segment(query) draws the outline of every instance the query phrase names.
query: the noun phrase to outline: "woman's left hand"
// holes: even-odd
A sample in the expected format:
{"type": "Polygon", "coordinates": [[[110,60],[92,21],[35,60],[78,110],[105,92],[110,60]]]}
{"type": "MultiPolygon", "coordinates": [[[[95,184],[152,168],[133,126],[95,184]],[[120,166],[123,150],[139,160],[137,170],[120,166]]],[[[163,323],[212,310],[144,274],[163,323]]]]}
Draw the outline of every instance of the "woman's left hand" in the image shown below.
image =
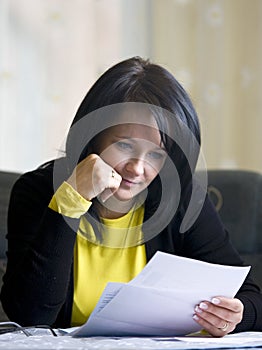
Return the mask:
{"type": "Polygon", "coordinates": [[[243,315],[243,310],[244,308],[242,303],[239,299],[235,298],[228,298],[218,296],[220,297],[214,297],[211,302],[203,301],[195,307],[195,313],[193,319],[211,335],[217,337],[221,337],[231,332],[235,329],[236,325],[241,322],[243,315]]]}

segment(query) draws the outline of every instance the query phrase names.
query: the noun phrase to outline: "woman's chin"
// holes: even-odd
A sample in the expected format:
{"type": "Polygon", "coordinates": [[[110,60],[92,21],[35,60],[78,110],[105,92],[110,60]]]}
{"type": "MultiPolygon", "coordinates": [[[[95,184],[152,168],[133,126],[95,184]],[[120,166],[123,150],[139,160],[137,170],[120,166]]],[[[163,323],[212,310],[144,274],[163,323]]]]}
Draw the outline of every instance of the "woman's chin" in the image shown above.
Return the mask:
{"type": "Polygon", "coordinates": [[[130,194],[122,193],[116,193],[114,194],[115,200],[116,198],[119,202],[123,202],[123,205],[126,201],[127,202],[134,199],[135,197],[135,195],[128,193],[130,194]]]}
{"type": "Polygon", "coordinates": [[[128,201],[132,200],[142,191],[136,191],[129,189],[123,188],[119,188],[114,194],[114,196],[117,200],[125,202],[128,201]]]}

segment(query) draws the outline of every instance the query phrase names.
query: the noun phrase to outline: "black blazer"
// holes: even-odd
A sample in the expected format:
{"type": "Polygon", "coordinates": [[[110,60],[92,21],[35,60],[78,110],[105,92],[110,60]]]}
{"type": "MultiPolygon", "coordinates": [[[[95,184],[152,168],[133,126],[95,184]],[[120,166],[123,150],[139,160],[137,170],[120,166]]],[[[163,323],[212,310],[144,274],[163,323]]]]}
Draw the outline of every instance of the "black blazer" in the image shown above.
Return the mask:
{"type": "MultiPolygon", "coordinates": [[[[22,325],[48,324],[57,327],[70,327],[73,297],[73,256],[76,234],[79,224],[79,219],[68,218],[64,220],[63,216],[48,208],[49,203],[54,193],[53,184],[53,161],[45,166],[22,175],[15,184],[13,188],[10,201],[8,221],[8,250],[7,254],[8,260],[7,268],[1,293],[1,299],[3,307],[10,320],[17,322],[22,325]]],[[[190,229],[182,235],[179,230],[182,216],[181,209],[177,211],[170,223],[156,236],[145,243],[147,260],[148,262],[157,250],[190,258],[214,263],[243,266],[243,262],[231,243],[228,234],[209,199],[206,197],[201,213],[190,229]]],[[[236,296],[244,303],[244,316],[242,322],[237,326],[236,331],[255,330],[262,331],[262,296],[257,285],[248,277],[236,296]]],[[[148,213],[145,207],[145,218],[148,213]]]]}

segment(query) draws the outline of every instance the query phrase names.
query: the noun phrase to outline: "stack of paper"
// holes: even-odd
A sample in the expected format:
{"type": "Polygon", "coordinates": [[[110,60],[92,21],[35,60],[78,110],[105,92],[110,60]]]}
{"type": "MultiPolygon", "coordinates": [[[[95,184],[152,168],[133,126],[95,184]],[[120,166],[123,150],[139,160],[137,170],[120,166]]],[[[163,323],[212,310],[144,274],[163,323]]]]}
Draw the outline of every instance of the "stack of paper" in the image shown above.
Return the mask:
{"type": "Polygon", "coordinates": [[[201,330],[199,326],[192,318],[195,305],[205,300],[210,300],[215,296],[234,297],[246,277],[250,267],[236,267],[213,264],[160,252],[157,252],[145,267],[140,274],[127,284],[117,283],[108,283],[96,307],[86,323],[71,334],[75,336],[151,336],[170,336],[183,335],[201,330]]]}

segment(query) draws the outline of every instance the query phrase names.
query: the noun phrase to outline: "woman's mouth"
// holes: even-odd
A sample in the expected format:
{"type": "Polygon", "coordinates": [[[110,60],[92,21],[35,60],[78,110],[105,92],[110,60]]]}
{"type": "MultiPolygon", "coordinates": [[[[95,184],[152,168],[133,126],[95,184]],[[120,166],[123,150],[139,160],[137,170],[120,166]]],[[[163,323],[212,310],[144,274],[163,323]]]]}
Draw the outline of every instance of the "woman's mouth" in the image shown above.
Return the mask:
{"type": "Polygon", "coordinates": [[[141,184],[140,183],[140,182],[132,180],[126,179],[123,178],[122,180],[122,184],[127,186],[129,187],[133,186],[141,184]]]}

